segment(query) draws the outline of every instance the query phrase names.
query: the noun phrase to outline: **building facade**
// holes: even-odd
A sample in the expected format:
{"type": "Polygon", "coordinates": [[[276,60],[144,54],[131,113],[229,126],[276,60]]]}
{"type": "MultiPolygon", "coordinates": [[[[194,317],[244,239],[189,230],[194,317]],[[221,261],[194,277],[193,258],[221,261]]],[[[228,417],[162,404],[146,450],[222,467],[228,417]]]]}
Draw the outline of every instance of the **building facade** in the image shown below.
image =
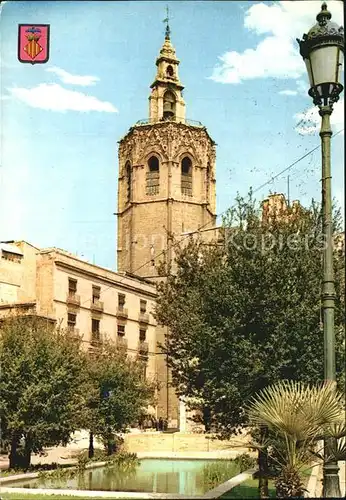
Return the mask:
{"type": "Polygon", "coordinates": [[[81,337],[84,349],[93,350],[101,342],[107,339],[113,342],[130,356],[136,357],[142,361],[145,375],[152,380],[156,380],[156,323],[152,314],[156,297],[155,287],[144,279],[126,276],[90,263],[57,248],[38,249],[25,241],[0,244],[1,259],[0,264],[0,317],[4,317],[10,313],[35,314],[57,323],[68,331],[71,338],[77,335],[81,337]]]}

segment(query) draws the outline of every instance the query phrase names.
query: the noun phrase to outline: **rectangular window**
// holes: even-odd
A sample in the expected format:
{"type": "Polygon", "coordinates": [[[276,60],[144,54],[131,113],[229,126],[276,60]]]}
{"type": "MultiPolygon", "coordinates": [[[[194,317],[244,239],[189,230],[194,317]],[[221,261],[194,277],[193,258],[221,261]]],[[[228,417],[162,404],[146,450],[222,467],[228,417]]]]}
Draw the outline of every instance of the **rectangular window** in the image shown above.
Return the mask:
{"type": "Polygon", "coordinates": [[[125,294],[120,294],[119,292],[118,297],[118,305],[119,309],[123,309],[125,304],[126,297],[125,294]]]}
{"type": "Polygon", "coordinates": [[[141,375],[143,380],[147,379],[146,378],[147,367],[147,363],[146,362],[142,362],[142,371],[141,375]]]}
{"type": "Polygon", "coordinates": [[[117,335],[121,337],[123,337],[125,334],[125,325],[118,324],[117,329],[117,335]]]}
{"type": "Polygon", "coordinates": [[[74,296],[76,294],[77,290],[77,280],[75,279],[69,278],[68,281],[68,291],[70,296],[74,296]]]}
{"type": "Polygon", "coordinates": [[[146,314],[147,302],[146,300],[140,300],[140,313],[144,314],[145,312],[146,314]]]}
{"type": "Polygon", "coordinates": [[[22,257],[24,256],[2,250],[2,259],[4,259],[17,263],[21,263],[22,257]]]}
{"type": "Polygon", "coordinates": [[[92,303],[97,303],[100,299],[101,292],[101,288],[98,286],[93,285],[92,288],[92,303]]]}
{"type": "Polygon", "coordinates": [[[139,334],[139,339],[142,343],[143,342],[146,340],[146,330],[144,329],[140,329],[139,334]]]}
{"type": "Polygon", "coordinates": [[[92,333],[95,334],[99,334],[100,330],[100,320],[92,318],[92,333]]]}
{"type": "Polygon", "coordinates": [[[76,325],[76,314],[72,313],[68,313],[67,324],[69,329],[74,329],[76,325]]]}

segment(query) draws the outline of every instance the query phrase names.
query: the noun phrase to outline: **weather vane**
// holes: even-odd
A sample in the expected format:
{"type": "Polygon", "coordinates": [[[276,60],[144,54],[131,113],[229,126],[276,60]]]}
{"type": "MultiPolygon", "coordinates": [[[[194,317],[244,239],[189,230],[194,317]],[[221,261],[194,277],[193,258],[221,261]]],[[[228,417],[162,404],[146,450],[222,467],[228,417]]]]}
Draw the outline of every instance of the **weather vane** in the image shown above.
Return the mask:
{"type": "Polygon", "coordinates": [[[167,4],[166,9],[166,18],[162,21],[166,23],[166,33],[165,38],[168,39],[170,38],[170,34],[169,19],[170,21],[169,12],[169,8],[167,4]]]}

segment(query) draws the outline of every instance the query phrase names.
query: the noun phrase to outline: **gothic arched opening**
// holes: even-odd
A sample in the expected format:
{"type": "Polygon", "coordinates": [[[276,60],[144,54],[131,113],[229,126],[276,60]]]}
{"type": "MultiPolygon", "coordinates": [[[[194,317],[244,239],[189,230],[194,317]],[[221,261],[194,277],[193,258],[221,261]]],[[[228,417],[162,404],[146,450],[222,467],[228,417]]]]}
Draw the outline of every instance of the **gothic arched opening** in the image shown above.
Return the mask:
{"type": "Polygon", "coordinates": [[[148,169],[146,173],[146,195],[154,195],[159,193],[159,159],[154,155],[149,158],[148,163],[148,169]]]}
{"type": "Polygon", "coordinates": [[[210,190],[211,176],[211,168],[210,163],[207,164],[206,175],[206,199],[208,203],[209,201],[210,190]]]}
{"type": "Polygon", "coordinates": [[[125,167],[125,172],[127,184],[127,202],[129,202],[131,201],[132,189],[132,170],[131,165],[129,161],[127,161],[125,167]]]}
{"type": "Polygon", "coordinates": [[[164,95],[163,108],[163,118],[166,119],[174,119],[176,116],[176,97],[173,92],[169,91],[166,91],[164,95]]]}
{"type": "Polygon", "coordinates": [[[192,162],[190,158],[186,156],[182,159],[181,164],[181,190],[182,194],[191,196],[192,194],[192,162]]]}
{"type": "Polygon", "coordinates": [[[173,77],[174,73],[173,67],[170,65],[168,65],[166,71],[167,76],[171,78],[173,77]]]}

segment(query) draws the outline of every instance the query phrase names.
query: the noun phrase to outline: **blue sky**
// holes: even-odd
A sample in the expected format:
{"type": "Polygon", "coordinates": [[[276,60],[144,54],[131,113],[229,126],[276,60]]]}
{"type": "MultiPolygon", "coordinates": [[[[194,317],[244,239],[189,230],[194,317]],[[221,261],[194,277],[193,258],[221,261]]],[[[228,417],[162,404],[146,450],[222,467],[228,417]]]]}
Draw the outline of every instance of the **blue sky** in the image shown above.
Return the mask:
{"type": "MultiPolygon", "coordinates": [[[[148,118],[148,96],[155,73],[155,60],[164,39],[165,6],[169,4],[171,15],[171,38],[181,62],[180,77],[185,87],[186,117],[202,121],[217,144],[217,212],[221,213],[233,203],[237,192],[245,195],[251,186],[255,189],[319,143],[319,117],[307,92],[307,76],[295,39],[311,28],[320,9],[320,2],[302,0],[278,2],[159,1],[73,2],[6,1],[1,6],[1,115],[0,239],[24,239],[39,247],[58,246],[105,267],[116,268],[116,226],[117,186],[117,142],[138,119],[148,118]],[[22,64],[17,59],[17,30],[20,23],[51,24],[50,60],[45,64],[22,64]]],[[[306,203],[313,197],[320,200],[320,151],[317,150],[290,170],[290,197],[306,203]]],[[[344,187],[344,134],[340,133],[333,141],[333,193],[343,208],[344,187]]],[[[257,199],[263,199],[270,191],[287,193],[287,173],[256,193],[257,199]]],[[[343,99],[339,100],[332,116],[333,131],[344,128],[343,99]]],[[[342,25],[342,1],[327,2],[334,21],[342,25]]]]}

